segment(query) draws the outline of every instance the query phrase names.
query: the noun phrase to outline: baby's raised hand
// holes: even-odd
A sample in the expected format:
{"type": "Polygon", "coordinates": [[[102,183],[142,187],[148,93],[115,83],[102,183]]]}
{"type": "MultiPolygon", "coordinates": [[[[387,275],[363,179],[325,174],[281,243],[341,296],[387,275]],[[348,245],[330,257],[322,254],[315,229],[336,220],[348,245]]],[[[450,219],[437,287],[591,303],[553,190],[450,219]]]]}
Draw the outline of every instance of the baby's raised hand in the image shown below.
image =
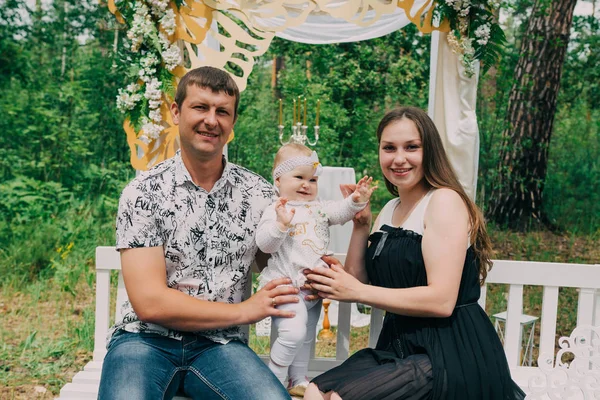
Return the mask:
{"type": "Polygon", "coordinates": [[[377,186],[371,186],[373,181],[372,177],[365,176],[359,180],[353,193],[352,194],[352,198],[353,202],[358,203],[363,203],[368,202],[372,194],[377,188],[377,186]]]}
{"type": "Polygon", "coordinates": [[[293,218],[295,214],[295,209],[293,208],[288,211],[285,206],[288,201],[288,199],[284,197],[279,197],[275,203],[275,207],[274,207],[276,214],[276,219],[278,224],[281,231],[287,231],[293,218]]]}

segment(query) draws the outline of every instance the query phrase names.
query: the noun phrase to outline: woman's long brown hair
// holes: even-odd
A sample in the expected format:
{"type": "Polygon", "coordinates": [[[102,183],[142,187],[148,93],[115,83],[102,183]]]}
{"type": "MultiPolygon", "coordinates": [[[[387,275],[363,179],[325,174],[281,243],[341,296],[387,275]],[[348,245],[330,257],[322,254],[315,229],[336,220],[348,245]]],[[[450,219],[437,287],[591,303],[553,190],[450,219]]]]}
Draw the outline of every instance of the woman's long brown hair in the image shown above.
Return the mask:
{"type": "MultiPolygon", "coordinates": [[[[459,181],[449,161],[445,151],[438,131],[430,117],[421,109],[414,107],[401,107],[390,111],[383,117],[377,129],[378,144],[381,140],[382,132],[389,124],[406,118],[412,121],[416,126],[420,135],[423,151],[423,160],[422,165],[425,179],[432,188],[448,188],[458,193],[467,207],[470,219],[471,226],[470,241],[479,261],[480,283],[483,284],[492,265],[491,259],[492,251],[491,242],[486,229],[485,222],[482,212],[466,193],[459,181]]],[[[398,196],[398,190],[391,182],[384,177],[386,187],[392,195],[398,196]]]]}

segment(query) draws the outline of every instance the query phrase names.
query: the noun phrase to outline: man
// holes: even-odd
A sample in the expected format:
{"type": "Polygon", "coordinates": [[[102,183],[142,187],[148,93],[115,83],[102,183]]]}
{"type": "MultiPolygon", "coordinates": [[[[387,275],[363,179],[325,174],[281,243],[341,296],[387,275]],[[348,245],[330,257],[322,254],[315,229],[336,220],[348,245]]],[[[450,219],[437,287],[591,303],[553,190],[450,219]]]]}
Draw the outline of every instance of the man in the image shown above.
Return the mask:
{"type": "Polygon", "coordinates": [[[181,80],[171,110],[174,123],[179,125],[181,150],[174,157],[141,174],[126,187],[121,195],[117,220],[117,248],[121,251],[122,272],[129,299],[122,307],[122,316],[111,330],[111,338],[103,365],[99,399],[155,400],[168,399],[180,391],[195,399],[290,399],[286,390],[253,351],[241,341],[240,325],[253,323],[270,316],[290,317],[294,314],[277,309],[275,305],[295,302],[298,289],[283,285],[291,283],[289,279],[275,279],[246,301],[241,301],[248,279],[248,271],[257,251],[255,232],[263,210],[273,199],[273,186],[259,176],[226,160],[221,154],[236,121],[239,91],[234,81],[226,72],[209,66],[189,71],[181,80]]]}

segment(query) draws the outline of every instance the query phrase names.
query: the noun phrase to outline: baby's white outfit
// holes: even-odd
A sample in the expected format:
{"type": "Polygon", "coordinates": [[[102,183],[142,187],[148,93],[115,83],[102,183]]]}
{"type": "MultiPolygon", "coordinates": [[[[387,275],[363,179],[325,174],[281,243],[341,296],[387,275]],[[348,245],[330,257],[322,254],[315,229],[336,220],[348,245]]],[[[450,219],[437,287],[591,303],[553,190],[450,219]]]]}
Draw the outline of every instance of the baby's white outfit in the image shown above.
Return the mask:
{"type": "Polygon", "coordinates": [[[306,280],[302,270],[324,264],[320,258],[327,253],[330,239],[329,230],[330,225],[344,224],[352,219],[354,215],[365,207],[367,203],[354,203],[350,196],[341,201],[313,201],[309,202],[289,201],[286,205],[287,211],[294,207],[295,213],[288,231],[281,231],[277,225],[275,207],[275,202],[266,208],[259,223],[256,235],[256,241],[259,249],[265,253],[272,254],[266,267],[258,278],[261,286],[276,278],[286,277],[291,278],[295,287],[301,287],[306,280]]]}
{"type": "MultiPolygon", "coordinates": [[[[259,283],[261,287],[273,279],[285,277],[292,279],[292,286],[300,287],[307,281],[302,271],[319,265],[326,266],[320,257],[326,254],[330,240],[329,225],[342,224],[351,220],[355,214],[364,208],[367,203],[354,203],[350,196],[342,201],[315,201],[307,202],[289,201],[286,205],[286,210],[295,209],[295,214],[287,231],[280,231],[276,219],[275,202],[266,208],[259,223],[256,235],[256,241],[260,250],[271,255],[265,268],[259,277],[259,283]]],[[[307,301],[303,297],[309,293],[301,291],[299,295],[299,302],[280,305],[278,309],[295,311],[295,318],[272,318],[278,333],[277,338],[271,348],[271,361],[269,366],[283,384],[288,373],[293,386],[304,379],[308,371],[308,361],[311,347],[316,335],[316,327],[320,313],[321,300],[307,301]]]]}

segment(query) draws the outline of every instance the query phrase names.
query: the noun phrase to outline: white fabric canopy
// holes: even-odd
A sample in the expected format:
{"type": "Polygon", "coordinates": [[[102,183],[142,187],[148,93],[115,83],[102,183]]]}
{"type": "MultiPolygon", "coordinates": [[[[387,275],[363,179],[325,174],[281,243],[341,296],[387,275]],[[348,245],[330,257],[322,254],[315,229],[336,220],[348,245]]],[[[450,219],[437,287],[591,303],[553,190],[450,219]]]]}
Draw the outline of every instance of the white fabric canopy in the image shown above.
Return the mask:
{"type": "Polygon", "coordinates": [[[382,15],[377,22],[367,27],[362,27],[352,23],[326,15],[310,15],[304,23],[298,26],[289,28],[276,34],[276,36],[291,41],[312,44],[328,44],[359,41],[371,39],[383,36],[400,29],[409,24],[410,22],[402,9],[398,8],[393,14],[382,15]]]}

